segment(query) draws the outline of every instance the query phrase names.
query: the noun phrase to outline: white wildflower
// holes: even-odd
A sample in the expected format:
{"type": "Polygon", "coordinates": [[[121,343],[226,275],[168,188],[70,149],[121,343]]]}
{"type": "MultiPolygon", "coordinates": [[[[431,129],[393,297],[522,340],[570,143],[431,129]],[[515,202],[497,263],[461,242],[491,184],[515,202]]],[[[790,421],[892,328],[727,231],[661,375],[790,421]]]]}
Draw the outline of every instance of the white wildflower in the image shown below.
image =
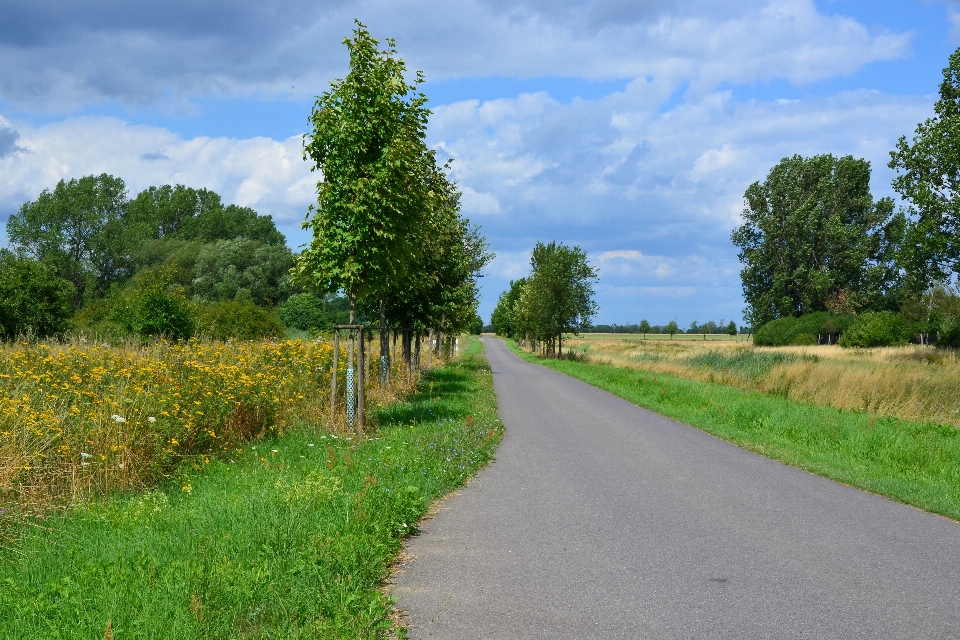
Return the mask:
{"type": "Polygon", "coordinates": [[[114,422],[120,423],[124,423],[127,421],[122,416],[115,414],[111,416],[111,417],[114,422]]]}
{"type": "Polygon", "coordinates": [[[147,418],[148,422],[152,424],[152,423],[156,423],[157,421],[156,417],[152,416],[151,416],[147,418]]]}

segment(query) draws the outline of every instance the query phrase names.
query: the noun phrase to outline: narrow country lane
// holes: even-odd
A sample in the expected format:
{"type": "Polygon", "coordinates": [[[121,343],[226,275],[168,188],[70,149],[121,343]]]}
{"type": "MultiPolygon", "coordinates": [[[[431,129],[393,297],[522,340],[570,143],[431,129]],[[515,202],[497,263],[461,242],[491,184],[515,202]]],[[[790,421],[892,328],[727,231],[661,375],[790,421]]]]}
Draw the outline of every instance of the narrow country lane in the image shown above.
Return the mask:
{"type": "Polygon", "coordinates": [[[484,338],[506,434],[495,462],[443,506],[406,548],[416,558],[402,567],[395,593],[408,616],[411,638],[467,639],[588,638],[960,638],[960,524],[785,466],[633,405],[579,381],[518,359],[499,339],[484,338]]]}

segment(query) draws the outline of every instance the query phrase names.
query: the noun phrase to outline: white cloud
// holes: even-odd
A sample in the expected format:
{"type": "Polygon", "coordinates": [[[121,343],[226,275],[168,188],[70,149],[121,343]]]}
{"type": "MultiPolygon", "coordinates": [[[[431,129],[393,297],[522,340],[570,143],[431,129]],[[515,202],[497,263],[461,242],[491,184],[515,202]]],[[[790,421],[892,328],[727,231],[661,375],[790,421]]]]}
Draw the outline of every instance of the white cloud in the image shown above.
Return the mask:
{"type": "Polygon", "coordinates": [[[428,80],[493,75],[516,77],[564,76],[590,79],[649,78],[653,94],[663,100],[685,83],[699,96],[724,83],[754,83],[782,77],[797,85],[851,73],[869,62],[902,58],[910,53],[910,33],[871,30],[850,17],[820,13],[812,0],[629,2],[612,0],[589,2],[538,2],[389,0],[246,2],[170,0],[147,0],[118,7],[108,0],[78,3],[49,1],[9,4],[0,27],[0,95],[22,108],[60,112],[103,100],[116,100],[132,106],[161,103],[176,111],[190,113],[193,96],[310,96],[346,70],[347,54],[340,41],[350,33],[355,16],[368,24],[376,38],[394,37],[410,68],[425,70],[428,80]]]}
{"type": "MultiPolygon", "coordinates": [[[[496,257],[487,266],[485,270],[486,275],[498,281],[515,280],[527,276],[530,271],[530,250],[522,250],[520,251],[496,251],[496,257]]],[[[496,297],[492,300],[495,304],[496,297]]]]}
{"type": "Polygon", "coordinates": [[[489,193],[481,193],[476,191],[468,186],[462,188],[461,207],[462,213],[468,217],[475,216],[484,216],[500,214],[502,211],[500,203],[496,195],[489,193]]]}
{"type": "Polygon", "coordinates": [[[723,145],[721,149],[710,149],[702,153],[694,162],[692,173],[692,180],[699,181],[706,177],[726,170],[735,165],[742,154],[732,145],[728,143],[723,145]]]}
{"type": "Polygon", "coordinates": [[[947,8],[947,17],[951,27],[950,36],[952,41],[955,42],[960,41],[960,6],[952,5],[947,8]]]}
{"type": "MultiPolygon", "coordinates": [[[[932,111],[932,98],[895,96],[871,91],[851,91],[828,97],[788,101],[736,101],[728,91],[710,93],[663,112],[645,102],[640,83],[596,101],[576,100],[566,106],[540,99],[538,110],[520,108],[531,96],[497,101],[496,109],[484,109],[485,102],[473,101],[438,109],[430,137],[438,130],[462,185],[479,193],[493,193],[509,215],[485,217],[483,226],[496,250],[515,251],[541,241],[556,240],[584,247],[595,260],[604,285],[649,287],[648,316],[663,318],[674,313],[670,304],[654,302],[654,292],[661,291],[666,301],[681,296],[690,301],[682,316],[707,317],[688,307],[704,304],[711,316],[740,317],[739,262],[728,236],[740,222],[744,191],[785,156],[829,153],[867,158],[872,164],[875,196],[892,195],[887,155],[899,136],[907,134],[932,111]]],[[[620,309],[623,304],[597,288],[601,308],[620,309]]],[[[491,271],[490,290],[507,286],[491,271]]],[[[526,264],[508,277],[526,274],[526,264]]]]}
{"type": "MultiPolygon", "coordinates": [[[[738,262],[728,234],[738,224],[744,190],[786,155],[826,153],[861,156],[873,162],[875,195],[891,195],[887,154],[895,140],[931,114],[933,99],[854,90],[831,96],[739,101],[725,88],[783,80],[796,86],[850,74],[869,63],[910,56],[910,33],[865,26],[852,18],[818,11],[813,0],[718,2],[714,0],[596,0],[467,0],[455,3],[424,0],[374,0],[273,3],[173,0],[133,3],[117,14],[115,3],[92,0],[80,8],[74,3],[21,3],[0,24],[0,94],[6,104],[29,110],[63,111],[106,99],[186,113],[197,96],[310,96],[346,70],[346,52],[340,42],[358,15],[378,38],[393,36],[410,69],[425,69],[428,80],[499,75],[515,78],[551,76],[626,80],[625,88],[597,100],[575,99],[564,105],[546,92],[524,93],[508,99],[466,101],[435,107],[428,135],[440,158],[453,157],[465,213],[481,222],[499,257],[489,266],[482,312],[488,314],[507,281],[529,273],[529,248],[537,241],[556,240],[584,247],[601,267],[601,321],[627,320],[616,316],[633,294],[651,322],[672,317],[677,311],[701,319],[739,314],[738,262]]],[[[303,238],[297,226],[315,196],[315,176],[301,158],[300,139],[182,137],[162,128],[131,125],[115,118],[74,118],[38,127],[0,118],[0,218],[61,179],[103,171],[124,177],[132,193],[149,185],[177,182],[218,191],[225,199],[274,215],[287,237],[303,238]]],[[[947,14],[956,31],[960,16],[952,6],[947,14]]]]}

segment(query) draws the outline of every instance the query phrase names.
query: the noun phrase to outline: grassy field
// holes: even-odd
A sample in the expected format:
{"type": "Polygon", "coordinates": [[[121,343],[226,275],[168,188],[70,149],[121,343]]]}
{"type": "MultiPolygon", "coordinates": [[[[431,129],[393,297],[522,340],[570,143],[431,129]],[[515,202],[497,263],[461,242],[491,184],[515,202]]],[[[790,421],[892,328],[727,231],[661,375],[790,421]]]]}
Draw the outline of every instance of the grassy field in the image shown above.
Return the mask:
{"type": "Polygon", "coordinates": [[[726,341],[715,342],[623,339],[608,334],[605,338],[586,336],[568,339],[566,348],[592,361],[685,377],[708,382],[715,382],[815,405],[921,422],[929,421],[960,426],[960,359],[955,351],[918,345],[872,349],[843,349],[838,346],[762,348],[726,341]]]}
{"type": "Polygon", "coordinates": [[[404,536],[412,532],[430,503],[460,485],[490,459],[502,435],[489,368],[472,339],[457,361],[429,372],[406,402],[380,407],[377,431],[364,437],[296,429],[241,446],[232,459],[213,459],[191,478],[189,488],[172,481],[145,492],[94,500],[23,527],[17,547],[0,550],[0,638],[383,638],[391,630],[391,601],[379,590],[404,536]]]}
{"type": "MultiPolygon", "coordinates": [[[[580,379],[634,403],[703,430],[745,448],[786,463],[960,521],[960,431],[955,426],[907,420],[860,411],[839,409],[796,401],[787,394],[772,394],[725,383],[730,376],[761,377],[769,374],[771,363],[763,359],[768,351],[759,349],[752,357],[732,348],[719,354],[708,349],[670,359],[648,361],[666,369],[668,365],[675,367],[670,374],[646,368],[648,362],[635,360],[624,366],[617,361],[543,359],[525,352],[518,352],[526,359],[580,379]],[[709,365],[706,372],[689,363],[692,357],[699,357],[709,365]],[[697,376],[683,376],[693,369],[697,376]]],[[[859,355],[868,362],[888,357],[884,353],[859,355]]],[[[638,355],[623,348],[627,358],[638,355]]]]}

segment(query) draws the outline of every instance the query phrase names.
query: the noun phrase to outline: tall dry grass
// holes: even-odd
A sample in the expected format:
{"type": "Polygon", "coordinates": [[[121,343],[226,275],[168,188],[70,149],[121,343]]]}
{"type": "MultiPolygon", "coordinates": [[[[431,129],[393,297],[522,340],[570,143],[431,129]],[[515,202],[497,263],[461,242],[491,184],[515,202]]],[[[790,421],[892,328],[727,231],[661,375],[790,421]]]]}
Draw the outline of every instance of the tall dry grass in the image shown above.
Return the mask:
{"type": "Polygon", "coordinates": [[[592,337],[588,339],[569,339],[568,345],[590,358],[612,364],[731,385],[821,406],[860,411],[910,420],[960,426],[960,359],[955,351],[917,345],[870,349],[842,349],[836,346],[761,348],[731,342],[601,339],[592,337]]]}

